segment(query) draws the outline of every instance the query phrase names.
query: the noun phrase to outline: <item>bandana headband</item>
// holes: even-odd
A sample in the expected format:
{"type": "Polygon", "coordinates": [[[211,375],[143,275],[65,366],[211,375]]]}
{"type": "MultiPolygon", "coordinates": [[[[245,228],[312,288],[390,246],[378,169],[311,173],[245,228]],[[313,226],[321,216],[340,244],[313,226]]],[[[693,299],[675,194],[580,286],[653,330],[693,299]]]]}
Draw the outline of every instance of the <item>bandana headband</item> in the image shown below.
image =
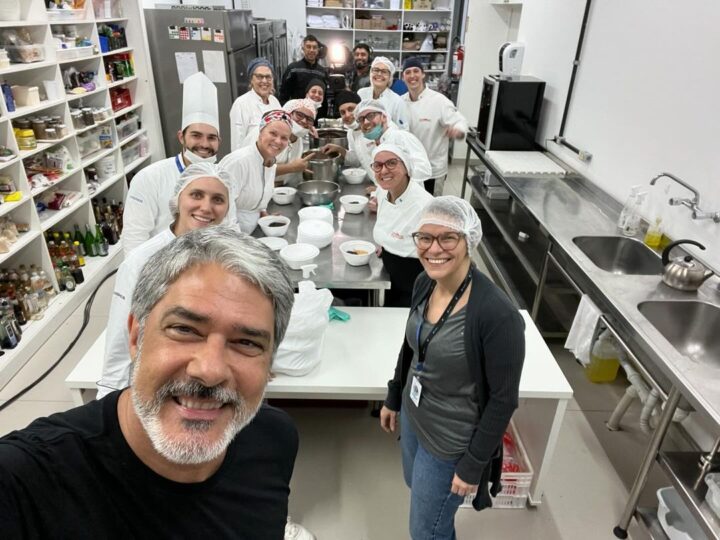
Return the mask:
{"type": "Polygon", "coordinates": [[[272,110],[265,113],[261,118],[259,124],[259,130],[263,129],[269,124],[275,121],[281,121],[286,123],[288,127],[292,128],[292,122],[291,118],[288,113],[282,110],[272,110]]]}

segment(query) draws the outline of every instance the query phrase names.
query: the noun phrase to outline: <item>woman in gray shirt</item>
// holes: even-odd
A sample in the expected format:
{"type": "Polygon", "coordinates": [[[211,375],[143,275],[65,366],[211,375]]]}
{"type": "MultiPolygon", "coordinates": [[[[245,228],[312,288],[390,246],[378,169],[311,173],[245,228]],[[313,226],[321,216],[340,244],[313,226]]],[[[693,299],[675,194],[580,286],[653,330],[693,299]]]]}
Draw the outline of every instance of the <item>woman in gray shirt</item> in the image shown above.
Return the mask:
{"type": "Polygon", "coordinates": [[[470,257],[470,250],[475,249],[481,238],[481,226],[477,214],[467,201],[456,197],[437,197],[424,210],[413,238],[424,270],[415,283],[405,339],[380,417],[382,429],[394,433],[402,408],[401,441],[404,479],[411,490],[410,533],[413,540],[434,539],[455,539],[454,515],[466,496],[474,493],[473,506],[479,510],[492,504],[488,494],[488,485],[492,482],[491,494],[497,494],[502,460],[502,438],[518,402],[518,391],[524,356],[524,323],[522,317],[504,293],[476,268],[470,257]]]}

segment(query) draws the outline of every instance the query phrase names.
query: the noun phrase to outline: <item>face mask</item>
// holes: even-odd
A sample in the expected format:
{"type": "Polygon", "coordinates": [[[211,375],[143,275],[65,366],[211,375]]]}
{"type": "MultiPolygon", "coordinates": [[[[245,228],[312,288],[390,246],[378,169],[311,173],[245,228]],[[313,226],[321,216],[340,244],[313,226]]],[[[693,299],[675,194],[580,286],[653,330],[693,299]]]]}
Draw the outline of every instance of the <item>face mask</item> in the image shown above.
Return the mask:
{"type": "Polygon", "coordinates": [[[292,123],[292,134],[297,137],[300,138],[304,137],[309,131],[309,129],[303,127],[293,120],[292,123]]]}
{"type": "Polygon", "coordinates": [[[383,127],[381,124],[374,127],[368,132],[363,134],[365,138],[369,139],[370,140],[375,141],[379,139],[383,133],[383,127]]]}
{"type": "Polygon", "coordinates": [[[313,100],[311,100],[313,103],[313,105],[317,111],[322,105],[322,100],[321,102],[317,102],[313,100]]]}
{"type": "Polygon", "coordinates": [[[183,151],[184,158],[190,163],[214,163],[218,160],[216,155],[204,158],[190,151],[189,149],[185,148],[183,151]]]}
{"type": "Polygon", "coordinates": [[[353,120],[353,122],[349,124],[345,124],[346,127],[351,130],[355,130],[359,129],[359,125],[357,121],[355,120],[353,120]]]}

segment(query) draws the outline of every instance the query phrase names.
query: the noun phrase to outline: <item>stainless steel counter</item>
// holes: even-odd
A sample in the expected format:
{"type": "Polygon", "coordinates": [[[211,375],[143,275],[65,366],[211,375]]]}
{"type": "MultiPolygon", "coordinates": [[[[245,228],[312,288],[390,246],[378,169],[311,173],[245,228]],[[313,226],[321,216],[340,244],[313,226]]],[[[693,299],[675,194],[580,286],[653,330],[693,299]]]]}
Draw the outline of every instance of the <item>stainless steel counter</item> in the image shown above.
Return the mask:
{"type": "MultiPolygon", "coordinates": [[[[558,258],[570,276],[584,292],[590,296],[624,338],[641,352],[638,356],[648,370],[661,381],[665,378],[679,389],[681,393],[695,408],[705,411],[720,428],[720,359],[713,365],[700,363],[678,352],[640,312],[637,307],[640,302],[651,300],[700,301],[720,305],[717,277],[712,277],[696,292],[683,292],[670,288],[661,282],[660,276],[618,275],[601,270],[574,244],[573,238],[579,236],[615,236],[619,234],[616,225],[621,206],[585,180],[576,176],[532,178],[526,177],[504,177],[497,175],[511,193],[543,227],[554,244],[561,252],[558,258]]],[[[474,148],[475,153],[487,161],[479,148],[474,148]]]]}
{"type": "MultiPolygon", "coordinates": [[[[350,185],[340,180],[341,192],[335,201],[333,213],[333,224],[335,231],[331,245],[321,249],[319,255],[314,262],[318,267],[315,275],[310,277],[318,287],[344,289],[386,290],[390,288],[390,278],[380,259],[373,253],[369,265],[359,266],[351,266],[346,263],[340,250],[340,245],[346,241],[359,239],[374,243],[372,234],[377,215],[366,209],[360,214],[346,214],[339,200],[342,195],[365,195],[365,188],[373,184],[369,182],[359,185],[350,185]]],[[[298,212],[303,206],[298,195],[291,205],[278,205],[271,201],[267,209],[269,213],[282,215],[291,219],[290,226],[283,238],[291,244],[296,242],[299,221],[298,212]]],[[[302,271],[290,270],[291,276],[295,283],[302,280],[302,271]]],[[[256,238],[265,235],[258,225],[253,234],[256,238]]]]}

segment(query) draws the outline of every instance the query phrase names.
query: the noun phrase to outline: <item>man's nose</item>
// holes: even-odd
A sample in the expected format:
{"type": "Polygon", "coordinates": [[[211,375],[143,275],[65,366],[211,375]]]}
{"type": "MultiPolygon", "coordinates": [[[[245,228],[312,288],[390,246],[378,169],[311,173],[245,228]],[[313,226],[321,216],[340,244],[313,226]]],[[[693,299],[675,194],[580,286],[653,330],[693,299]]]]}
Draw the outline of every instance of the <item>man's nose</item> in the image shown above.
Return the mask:
{"type": "Polygon", "coordinates": [[[230,371],[227,356],[226,340],[220,336],[209,335],[202,343],[198,344],[192,359],[187,366],[186,370],[188,375],[200,381],[206,386],[210,387],[219,385],[228,381],[230,377],[230,371]]]}

